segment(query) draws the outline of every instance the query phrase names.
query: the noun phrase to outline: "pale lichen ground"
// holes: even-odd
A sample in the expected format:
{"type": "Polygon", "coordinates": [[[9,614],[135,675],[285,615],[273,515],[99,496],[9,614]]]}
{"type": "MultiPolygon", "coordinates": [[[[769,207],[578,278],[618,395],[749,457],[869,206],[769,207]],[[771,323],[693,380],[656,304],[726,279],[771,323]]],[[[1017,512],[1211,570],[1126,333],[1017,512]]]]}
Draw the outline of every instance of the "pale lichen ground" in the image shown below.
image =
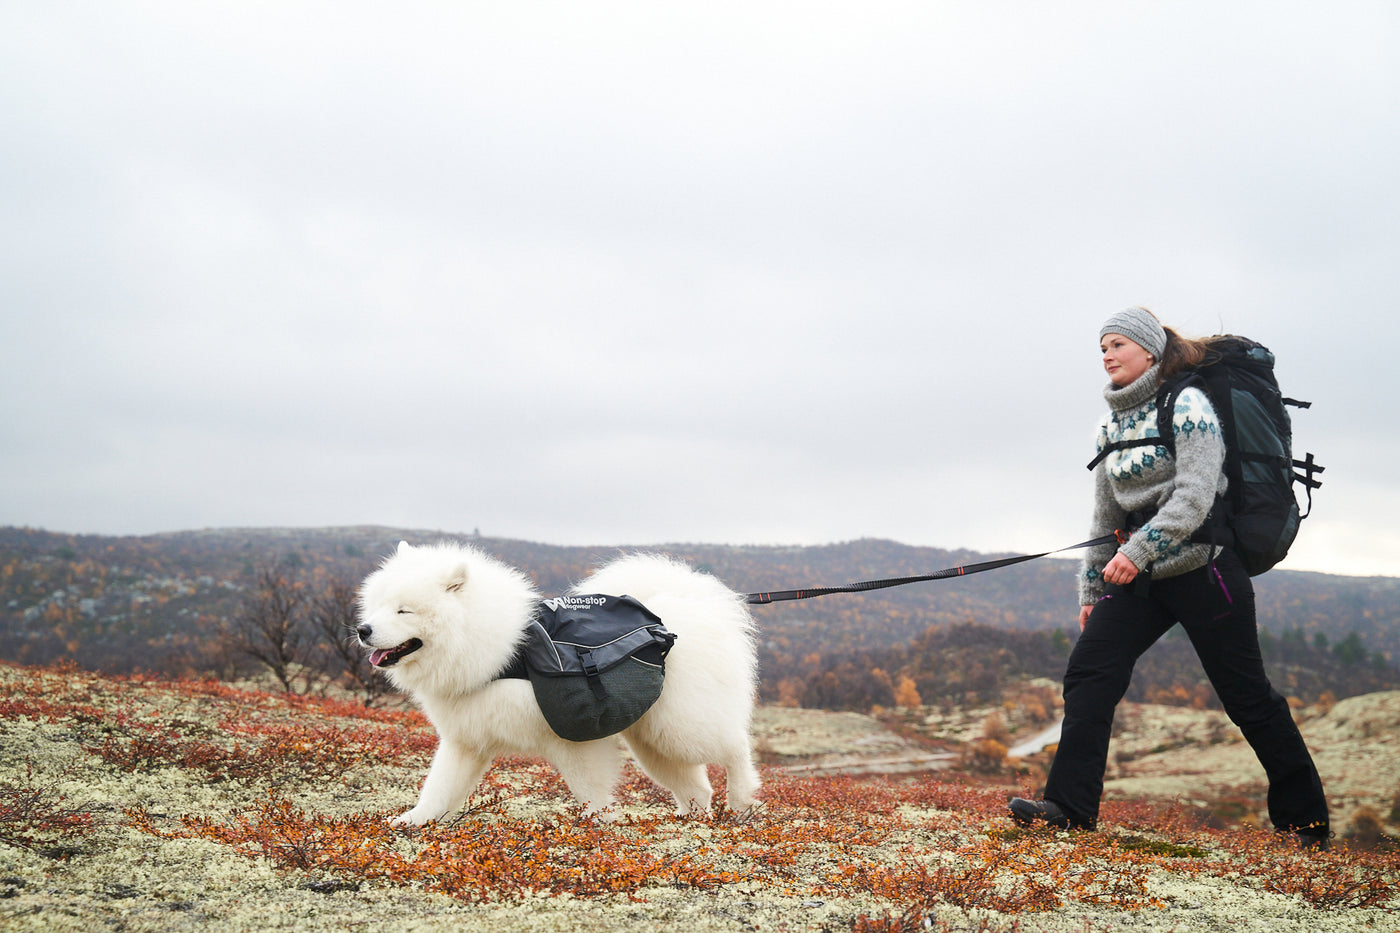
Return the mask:
{"type": "MultiPolygon", "coordinates": [[[[184,814],[226,817],[249,811],[269,795],[266,786],[205,782],[188,772],[162,766],[135,773],[114,769],[87,751],[74,724],[11,716],[0,721],[0,779],[48,783],[70,805],[94,812],[99,823],[66,859],[0,844],[0,931],[154,931],[196,929],[216,933],[273,930],[337,931],[375,928],[410,931],[628,931],[848,930],[859,915],[897,914],[905,907],[865,893],[815,896],[807,889],[834,866],[833,856],[806,851],[787,890],[759,878],[721,885],[709,891],[654,884],[627,894],[587,897],[534,895],[475,905],[408,887],[343,880],[317,888],[315,878],[235,853],[229,846],[201,839],[161,839],[129,826],[122,815],[132,807],[171,821],[184,814]]],[[[1166,905],[1133,910],[1074,902],[1050,912],[1008,915],[943,905],[933,908],[938,925],[966,930],[1145,931],[1400,931],[1400,921],[1390,909],[1321,910],[1294,897],[1271,894],[1244,879],[1154,869],[1147,882],[1148,893],[1166,905]]],[[[767,709],[758,717],[756,743],[784,761],[817,755],[849,756],[853,746],[879,758],[928,752],[918,744],[891,735],[870,717],[767,709]]],[[[299,785],[279,791],[304,811],[337,816],[390,812],[412,805],[426,761],[397,766],[363,765],[336,782],[299,785]]],[[[905,806],[891,819],[888,837],[860,852],[861,859],[895,862],[912,858],[936,865],[955,845],[1010,823],[926,806],[905,806]]],[[[706,847],[716,829],[703,820],[669,822],[655,847],[680,855],[706,847]]],[[[213,708],[153,689],[140,703],[124,698],[132,713],[197,719],[213,708]]],[[[527,795],[510,799],[505,808],[516,815],[572,819],[569,804],[527,795]]],[[[1384,724],[1385,714],[1351,714],[1370,723],[1370,742],[1393,741],[1400,730],[1384,724]]],[[[722,867],[748,878],[754,868],[736,853],[722,867]]],[[[30,673],[0,665],[0,686],[30,673]]],[[[623,812],[655,818],[656,805],[633,804],[623,812]]],[[[105,701],[100,682],[91,690],[94,706],[105,701]]],[[[1322,746],[1321,717],[1310,724],[1322,746]]]]}

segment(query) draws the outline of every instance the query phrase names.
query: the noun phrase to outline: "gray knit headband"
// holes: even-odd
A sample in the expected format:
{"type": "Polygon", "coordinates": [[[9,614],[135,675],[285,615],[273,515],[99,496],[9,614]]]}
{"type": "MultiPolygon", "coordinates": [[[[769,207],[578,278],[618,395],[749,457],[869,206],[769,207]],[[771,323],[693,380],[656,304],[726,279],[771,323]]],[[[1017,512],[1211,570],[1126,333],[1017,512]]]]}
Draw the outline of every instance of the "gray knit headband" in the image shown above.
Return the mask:
{"type": "Polygon", "coordinates": [[[1160,322],[1151,312],[1139,307],[1132,307],[1114,314],[1105,322],[1100,332],[1101,339],[1108,334],[1119,334],[1139,344],[1158,360],[1162,358],[1166,344],[1166,334],[1160,322]]]}

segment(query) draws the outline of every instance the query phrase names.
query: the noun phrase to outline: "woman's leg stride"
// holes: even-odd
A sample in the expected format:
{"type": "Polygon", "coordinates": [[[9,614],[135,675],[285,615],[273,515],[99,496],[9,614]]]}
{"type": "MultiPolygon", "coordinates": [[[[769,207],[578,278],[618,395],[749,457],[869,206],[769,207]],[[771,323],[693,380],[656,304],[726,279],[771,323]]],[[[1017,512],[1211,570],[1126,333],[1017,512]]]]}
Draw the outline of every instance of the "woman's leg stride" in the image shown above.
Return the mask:
{"type": "Polygon", "coordinates": [[[1070,656],[1064,680],[1064,718],[1060,740],[1047,781],[1044,798],[1057,804],[1075,825],[1090,828],[1096,825],[1115,708],[1127,689],[1136,660],[1174,624],[1174,620],[1149,596],[1136,595],[1132,587],[1110,587],[1110,592],[1095,607],[1070,656]]]}
{"type": "Polygon", "coordinates": [[[1230,719],[1241,729],[1269,779],[1268,812],[1276,830],[1300,831],[1309,836],[1326,837],[1328,830],[1328,807],[1321,779],[1284,698],[1272,687],[1265,670],[1259,644],[1252,583],[1233,553],[1224,551],[1212,567],[1203,568],[1204,584],[1167,589],[1166,594],[1187,632],[1206,673],[1230,719]]]}

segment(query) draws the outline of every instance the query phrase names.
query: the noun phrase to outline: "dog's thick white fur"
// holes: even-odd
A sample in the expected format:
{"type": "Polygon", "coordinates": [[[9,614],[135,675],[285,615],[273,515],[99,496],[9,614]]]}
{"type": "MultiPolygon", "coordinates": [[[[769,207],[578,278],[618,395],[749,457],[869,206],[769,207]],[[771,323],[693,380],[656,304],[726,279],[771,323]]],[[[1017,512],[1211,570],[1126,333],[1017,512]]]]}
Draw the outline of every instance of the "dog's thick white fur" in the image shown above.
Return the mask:
{"type": "MultiPolygon", "coordinates": [[[[419,703],[439,735],[439,744],[416,805],[393,822],[413,826],[441,818],[465,803],[494,759],[507,753],[542,757],[552,763],[584,807],[584,815],[609,819],[623,762],[617,737],[575,743],[558,737],[543,718],[528,680],[493,678],[507,666],[523,637],[539,593],[522,573],[473,548],[447,543],[417,548],[403,543],[361,586],[358,635],[373,664],[419,703]]],[[[740,812],[750,807],[760,782],[751,755],[750,734],[757,670],[752,620],[741,597],[711,577],[661,555],[632,555],[610,562],[573,588],[571,594],[629,595],[657,614],[677,638],[667,658],[663,691],[649,712],[621,734],[645,773],[674,796],[678,814],[709,812],[712,795],[706,764],[725,767],[729,809],[740,812]]]]}

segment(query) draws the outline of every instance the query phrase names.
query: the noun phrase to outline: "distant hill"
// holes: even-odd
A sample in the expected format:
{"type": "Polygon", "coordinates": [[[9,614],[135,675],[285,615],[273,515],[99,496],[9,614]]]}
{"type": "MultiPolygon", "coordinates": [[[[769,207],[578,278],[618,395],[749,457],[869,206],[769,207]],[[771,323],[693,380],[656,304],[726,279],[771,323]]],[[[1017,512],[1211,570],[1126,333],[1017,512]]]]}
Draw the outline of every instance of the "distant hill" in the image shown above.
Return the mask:
{"type": "MultiPolygon", "coordinates": [[[[443,539],[464,540],[528,572],[545,593],[560,591],[606,558],[631,549],[624,546],[568,547],[432,531],[363,526],[319,529],[218,529],[133,537],[71,535],[24,528],[0,528],[0,657],[33,664],[68,656],[84,666],[110,670],[203,671],[222,663],[211,642],[221,620],[237,609],[258,568],[278,561],[293,567],[313,587],[335,579],[358,581],[402,540],[420,543],[443,539]]],[[[754,607],[761,631],[766,692],[774,699],[779,679],[818,676],[845,666],[849,676],[864,678],[872,665],[907,670],[925,693],[945,685],[950,669],[939,664],[951,642],[985,644],[994,654],[956,666],[960,676],[974,663],[995,683],[1008,660],[1031,659],[1032,675],[1057,677],[1075,630],[1074,561],[1046,558],[982,574],[852,595],[846,594],[754,607]],[[967,625],[1005,634],[969,637],[967,625]],[[941,652],[921,661],[909,653],[941,652]]],[[[1278,570],[1256,579],[1259,619],[1275,678],[1280,664],[1302,668],[1299,690],[1332,689],[1338,696],[1359,693],[1356,673],[1368,671],[1365,689],[1386,689],[1400,650],[1400,579],[1346,577],[1278,570]]],[[[1002,556],[908,546],[885,540],[866,539],[812,547],[677,544],[658,548],[707,570],[738,591],[750,592],[841,584],[863,580],[914,575],[1002,556]]],[[[1146,676],[1158,655],[1149,653],[1134,687],[1165,689],[1174,675],[1146,676]]],[[[1168,659],[1176,649],[1190,666],[1189,646],[1172,647],[1170,637],[1155,652],[1168,659]]]]}

